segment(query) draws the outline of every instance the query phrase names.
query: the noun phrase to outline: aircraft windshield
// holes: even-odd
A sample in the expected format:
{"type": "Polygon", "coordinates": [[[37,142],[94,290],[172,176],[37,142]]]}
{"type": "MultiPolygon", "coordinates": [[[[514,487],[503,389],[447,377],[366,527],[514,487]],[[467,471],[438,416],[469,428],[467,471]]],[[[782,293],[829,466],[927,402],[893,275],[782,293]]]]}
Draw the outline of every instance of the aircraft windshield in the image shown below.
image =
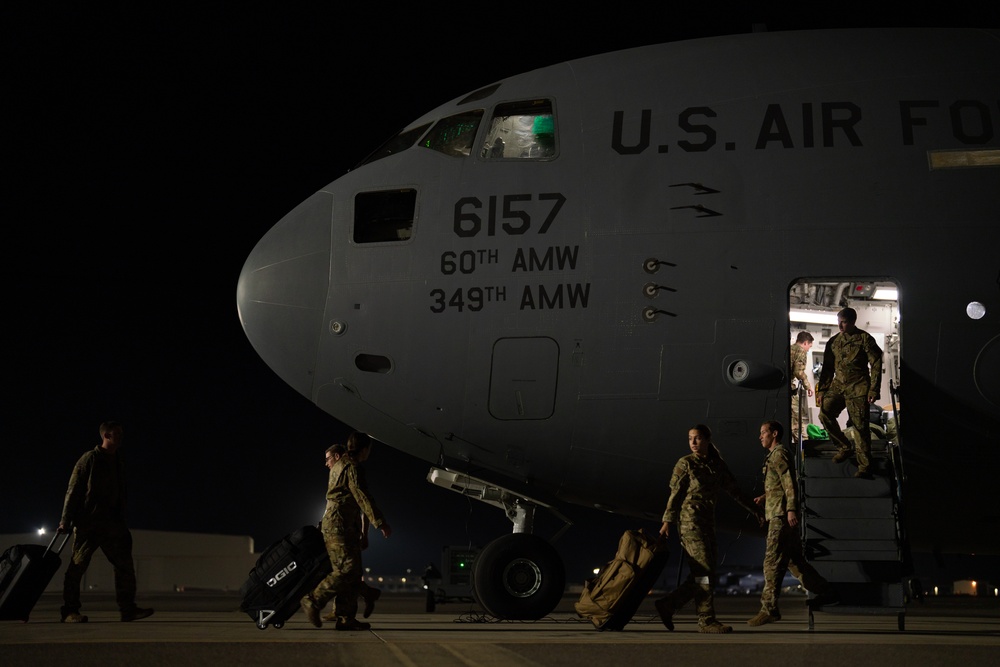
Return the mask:
{"type": "Polygon", "coordinates": [[[470,156],[477,129],[483,116],[483,110],[475,110],[454,115],[438,121],[419,145],[452,156],[461,157],[470,156]]]}
{"type": "Polygon", "coordinates": [[[395,135],[387,141],[358,165],[358,167],[389,156],[407,149],[413,146],[416,142],[424,133],[431,124],[428,123],[415,128],[403,131],[395,135]]]}
{"type": "Polygon", "coordinates": [[[485,159],[511,158],[518,159],[544,159],[554,157],[556,153],[555,126],[552,104],[548,99],[501,104],[495,108],[488,134],[484,140],[481,157],[485,159]]]}

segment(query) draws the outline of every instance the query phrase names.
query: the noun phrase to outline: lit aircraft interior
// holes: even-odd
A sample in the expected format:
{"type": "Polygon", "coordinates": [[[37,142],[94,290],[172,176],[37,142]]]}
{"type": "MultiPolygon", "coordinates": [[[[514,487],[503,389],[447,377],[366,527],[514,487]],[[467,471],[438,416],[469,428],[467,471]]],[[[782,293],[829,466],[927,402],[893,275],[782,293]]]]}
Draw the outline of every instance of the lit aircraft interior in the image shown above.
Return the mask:
{"type": "Polygon", "coordinates": [[[883,405],[890,378],[907,406],[897,436],[907,467],[907,513],[913,545],[944,551],[1000,548],[998,503],[982,501],[1000,463],[1000,36],[991,31],[909,29],[761,33],[650,46],[563,63],[499,81],[442,105],[406,126],[354,169],[296,206],[261,239],[244,265],[237,292],[239,315],[249,341],[280,378],[333,417],[429,464],[431,482],[499,506],[513,520],[514,532],[487,545],[476,564],[475,591],[486,608],[499,617],[538,618],[553,608],[565,582],[559,555],[532,527],[538,509],[564,516],[575,504],[659,522],[667,482],[688,428],[706,422],[740,483],[752,489],[762,459],[757,433],[762,420],[789,421],[788,344],[802,328],[816,335],[815,355],[836,330],[836,312],[851,303],[885,350],[883,405]]]}

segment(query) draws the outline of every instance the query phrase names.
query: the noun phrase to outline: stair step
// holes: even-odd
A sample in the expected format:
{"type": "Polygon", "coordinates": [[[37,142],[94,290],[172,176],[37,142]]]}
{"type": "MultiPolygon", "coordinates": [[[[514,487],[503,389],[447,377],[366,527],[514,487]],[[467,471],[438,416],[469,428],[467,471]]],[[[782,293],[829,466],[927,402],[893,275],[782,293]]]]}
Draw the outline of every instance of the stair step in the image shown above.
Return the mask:
{"type": "Polygon", "coordinates": [[[878,519],[826,518],[815,518],[806,522],[806,539],[865,540],[896,540],[896,520],[892,517],[878,519]]]}
{"type": "Polygon", "coordinates": [[[841,600],[838,606],[824,607],[824,611],[852,613],[864,613],[864,609],[852,610],[851,606],[866,607],[870,609],[869,613],[876,613],[877,609],[891,607],[904,607],[905,598],[902,584],[897,582],[883,583],[875,583],[836,582],[829,580],[833,583],[837,583],[836,587],[841,600]]]}
{"type": "Polygon", "coordinates": [[[806,541],[805,550],[808,560],[813,561],[900,561],[900,554],[898,546],[894,540],[828,540],[819,539],[806,541]]]}
{"type": "Polygon", "coordinates": [[[816,561],[813,565],[817,572],[829,582],[864,583],[899,583],[903,577],[901,564],[897,562],[889,562],[885,561],[873,562],[857,561],[849,562],[827,561],[816,561]]]}
{"type": "Polygon", "coordinates": [[[891,497],[892,493],[891,485],[888,479],[880,477],[870,480],[848,477],[839,479],[827,478],[809,478],[804,481],[804,489],[807,500],[814,497],[849,498],[868,498],[891,497]]]}
{"type": "MultiPolygon", "coordinates": [[[[853,478],[858,469],[856,462],[852,460],[837,463],[830,459],[805,459],[803,477],[808,478],[853,478]]],[[[886,477],[890,476],[889,468],[884,461],[873,461],[869,470],[875,477],[886,477]]]]}
{"type": "MultiPolygon", "coordinates": [[[[839,451],[838,445],[829,440],[818,440],[806,439],[802,445],[802,451],[807,458],[811,458],[815,457],[822,458],[827,458],[831,457],[839,451]]],[[[871,442],[871,453],[873,459],[879,459],[888,457],[889,445],[889,441],[882,439],[873,438],[871,442]]]]}
{"type": "Polygon", "coordinates": [[[894,500],[889,497],[870,498],[864,497],[808,497],[804,504],[803,513],[807,523],[819,518],[882,518],[894,516],[894,500]]]}

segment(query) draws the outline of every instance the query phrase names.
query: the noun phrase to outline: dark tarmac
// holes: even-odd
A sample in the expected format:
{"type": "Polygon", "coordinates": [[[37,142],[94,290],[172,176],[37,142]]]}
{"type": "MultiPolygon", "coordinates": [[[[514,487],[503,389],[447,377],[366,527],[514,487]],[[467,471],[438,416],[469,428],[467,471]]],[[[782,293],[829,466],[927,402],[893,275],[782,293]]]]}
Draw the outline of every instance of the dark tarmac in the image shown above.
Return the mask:
{"type": "Polygon", "coordinates": [[[697,665],[842,665],[848,662],[864,665],[995,665],[1000,655],[1000,598],[936,597],[906,609],[905,631],[898,631],[896,615],[816,612],[814,629],[810,631],[804,598],[790,595],[782,599],[783,621],[754,629],[744,622],[757,611],[758,601],[752,597],[716,597],[717,615],[736,629],[729,635],[699,635],[692,606],[677,613],[675,632],[667,632],[656,618],[650,597],[623,632],[599,632],[572,612],[576,596],[567,596],[550,616],[535,622],[497,622],[484,616],[478,605],[467,603],[438,604],[435,613],[426,613],[421,595],[385,593],[374,610],[371,631],[339,632],[330,627],[315,630],[299,612],[280,629],[259,630],[247,615],[238,611],[239,599],[235,593],[188,592],[140,596],[140,604],[156,608],[154,617],[130,623],[121,623],[111,595],[84,595],[84,604],[90,623],[77,625],[59,623],[59,595],[44,595],[28,623],[0,621],[0,666],[9,667],[24,665],[268,665],[461,666],[465,667],[653,664],[697,665]]]}

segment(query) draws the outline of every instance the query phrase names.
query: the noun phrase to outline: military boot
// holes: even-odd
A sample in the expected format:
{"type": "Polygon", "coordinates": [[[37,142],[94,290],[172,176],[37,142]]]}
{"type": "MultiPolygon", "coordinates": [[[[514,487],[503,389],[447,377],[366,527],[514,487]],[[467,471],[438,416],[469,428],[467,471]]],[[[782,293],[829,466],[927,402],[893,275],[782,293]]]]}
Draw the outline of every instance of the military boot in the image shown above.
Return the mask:
{"type": "Polygon", "coordinates": [[[301,605],[306,615],[308,620],[315,628],[322,628],[322,620],[320,616],[320,610],[315,601],[309,594],[301,599],[301,605]]]}
{"type": "Polygon", "coordinates": [[[662,598],[655,601],[654,605],[665,627],[670,631],[674,631],[674,624],[672,620],[673,609],[667,598],[662,598]]]}
{"type": "Polygon", "coordinates": [[[132,608],[121,611],[120,618],[121,622],[129,622],[142,619],[151,616],[155,611],[151,608],[141,608],[134,605],[132,608]]]}
{"type": "Polygon", "coordinates": [[[835,463],[840,463],[845,461],[852,457],[853,453],[849,450],[845,449],[840,450],[833,456],[832,461],[835,463]]]}
{"type": "Polygon", "coordinates": [[[730,633],[733,629],[732,626],[725,625],[714,619],[699,626],[699,633],[718,634],[730,633]]]}
{"type": "Polygon", "coordinates": [[[747,624],[754,627],[776,622],[782,618],[779,612],[769,613],[762,610],[756,615],[747,621],[747,624]]]}
{"type": "Polygon", "coordinates": [[[61,622],[66,623],[85,623],[89,621],[89,617],[74,611],[72,612],[66,612],[61,615],[61,622]]]}
{"type": "Polygon", "coordinates": [[[371,588],[369,587],[367,591],[367,595],[363,596],[364,602],[363,617],[366,618],[370,617],[374,609],[376,601],[380,598],[382,593],[381,589],[371,588]]]}
{"type": "Polygon", "coordinates": [[[350,631],[369,630],[372,624],[359,621],[355,618],[340,618],[336,624],[336,630],[350,631]]]}

